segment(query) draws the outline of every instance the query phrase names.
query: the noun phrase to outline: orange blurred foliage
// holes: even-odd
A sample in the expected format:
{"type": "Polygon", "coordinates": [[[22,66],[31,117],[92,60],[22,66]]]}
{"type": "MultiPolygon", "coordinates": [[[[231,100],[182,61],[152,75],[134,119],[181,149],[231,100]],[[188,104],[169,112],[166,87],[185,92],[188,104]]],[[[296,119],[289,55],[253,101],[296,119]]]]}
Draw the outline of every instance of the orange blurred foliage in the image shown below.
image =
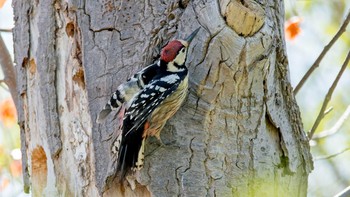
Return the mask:
{"type": "Polygon", "coordinates": [[[1,180],[0,187],[0,191],[1,191],[5,190],[10,183],[10,180],[8,178],[4,178],[1,180]]]}
{"type": "Polygon", "coordinates": [[[13,160],[10,164],[10,169],[12,176],[16,178],[20,176],[21,176],[22,172],[22,169],[21,160],[13,160]]]}
{"type": "Polygon", "coordinates": [[[5,126],[8,127],[16,123],[17,118],[17,114],[15,106],[13,100],[10,98],[8,98],[0,103],[0,121],[2,121],[5,126]]]}
{"type": "Polygon", "coordinates": [[[285,35],[287,40],[294,40],[301,32],[300,24],[302,20],[300,17],[295,16],[293,17],[292,17],[288,20],[285,23],[285,35]]]}
{"type": "Polygon", "coordinates": [[[2,8],[6,1],[7,0],[0,0],[0,8],[2,8]]]}

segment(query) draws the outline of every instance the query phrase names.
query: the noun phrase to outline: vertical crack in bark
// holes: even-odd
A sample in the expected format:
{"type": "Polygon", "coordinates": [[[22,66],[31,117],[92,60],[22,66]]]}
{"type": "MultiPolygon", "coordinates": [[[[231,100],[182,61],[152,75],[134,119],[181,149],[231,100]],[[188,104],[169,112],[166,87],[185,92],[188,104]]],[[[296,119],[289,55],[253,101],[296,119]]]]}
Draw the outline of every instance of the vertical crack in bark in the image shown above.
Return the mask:
{"type": "Polygon", "coordinates": [[[192,148],[192,144],[194,139],[196,138],[194,137],[192,138],[191,138],[188,149],[189,149],[191,154],[189,158],[189,163],[188,161],[189,165],[182,173],[184,174],[185,173],[190,169],[191,169],[193,156],[194,156],[194,152],[192,148]]]}
{"type": "MultiPolygon", "coordinates": [[[[56,104],[55,108],[57,116],[57,121],[58,121],[57,125],[58,133],[56,137],[54,133],[54,135],[60,142],[60,147],[55,154],[56,159],[57,158],[62,148],[61,135],[61,126],[60,121],[61,123],[59,112],[59,103],[58,99],[59,94],[58,89],[57,76],[57,72],[59,61],[59,54],[57,49],[58,43],[57,35],[58,35],[59,28],[57,24],[57,20],[59,17],[59,10],[55,9],[53,9],[53,14],[54,22],[53,27],[54,25],[53,44],[53,50],[54,54],[56,54],[54,58],[55,65],[55,69],[53,71],[53,82],[54,92],[56,100],[55,99],[56,104]]],[[[53,1],[52,6],[55,7],[55,1],[53,1]]]]}
{"type": "Polygon", "coordinates": [[[244,78],[244,75],[239,73],[241,73],[244,72],[240,70],[243,68],[244,70],[246,67],[246,48],[247,42],[244,38],[244,44],[240,52],[238,66],[239,64],[239,66],[238,70],[234,74],[234,79],[236,86],[236,92],[239,92],[239,87],[240,87],[242,82],[244,78]],[[243,61],[245,62],[242,62],[243,61]]]}
{"type": "MultiPolygon", "coordinates": [[[[237,147],[236,148],[238,153],[235,162],[236,160],[235,164],[237,168],[243,170],[239,165],[240,159],[240,154],[238,154],[242,152],[242,141],[240,139],[240,134],[242,133],[241,126],[238,122],[237,124],[236,139],[234,139],[238,142],[236,143],[237,147]]],[[[240,103],[238,103],[237,110],[240,106],[240,103]]]]}
{"type": "MultiPolygon", "coordinates": [[[[180,180],[178,176],[179,172],[179,168],[180,169],[184,166],[180,166],[176,168],[175,171],[175,176],[176,180],[178,187],[177,185],[178,191],[178,195],[179,197],[181,193],[181,189],[179,188],[182,188],[182,180],[180,180]]],[[[182,175],[181,176],[182,178],[182,175]]]]}
{"type": "Polygon", "coordinates": [[[198,107],[200,98],[198,95],[197,98],[195,106],[194,115],[192,116],[196,116],[197,114],[198,107]]]}
{"type": "Polygon", "coordinates": [[[183,178],[184,180],[184,173],[185,175],[187,171],[191,169],[194,155],[194,150],[192,148],[192,144],[195,137],[192,137],[189,144],[188,150],[190,150],[190,157],[188,159],[188,166],[181,172],[179,172],[181,168],[185,167],[184,166],[180,166],[175,169],[175,177],[177,184],[178,192],[178,196],[181,196],[182,193],[184,195],[186,193],[186,189],[184,185],[183,178]],[[179,176],[180,174],[180,178],[179,176]]]}
{"type": "Polygon", "coordinates": [[[207,189],[206,193],[209,194],[210,189],[212,188],[213,180],[210,174],[210,169],[208,167],[208,163],[210,159],[209,152],[209,145],[212,134],[210,133],[213,132],[212,129],[211,125],[213,125],[212,118],[210,117],[214,114],[211,113],[212,111],[209,113],[210,119],[209,117],[210,122],[210,126],[208,130],[207,131],[209,136],[208,136],[205,150],[206,154],[206,157],[204,161],[205,173],[206,176],[208,181],[206,191],[207,189]]]}

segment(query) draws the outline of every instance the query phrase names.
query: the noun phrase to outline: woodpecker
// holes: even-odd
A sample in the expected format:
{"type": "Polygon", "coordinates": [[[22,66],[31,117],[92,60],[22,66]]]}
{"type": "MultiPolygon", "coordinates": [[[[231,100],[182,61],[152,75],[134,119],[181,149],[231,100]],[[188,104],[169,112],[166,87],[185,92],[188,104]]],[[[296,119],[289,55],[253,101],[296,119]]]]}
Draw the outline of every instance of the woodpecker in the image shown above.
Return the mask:
{"type": "Polygon", "coordinates": [[[143,167],[145,139],[149,136],[154,136],[160,140],[160,132],[166,123],[168,119],[174,115],[180,107],[187,94],[188,84],[188,71],[185,64],[189,45],[200,29],[199,27],[184,40],[179,39],[171,41],[161,50],[160,59],[154,63],[138,72],[123,84],[118,87],[116,92],[113,93],[109,101],[99,115],[97,121],[99,122],[105,118],[112,110],[119,110],[118,113],[122,114],[121,133],[112,145],[112,152],[117,153],[117,174],[119,181],[123,181],[128,172],[139,170],[143,167]]]}

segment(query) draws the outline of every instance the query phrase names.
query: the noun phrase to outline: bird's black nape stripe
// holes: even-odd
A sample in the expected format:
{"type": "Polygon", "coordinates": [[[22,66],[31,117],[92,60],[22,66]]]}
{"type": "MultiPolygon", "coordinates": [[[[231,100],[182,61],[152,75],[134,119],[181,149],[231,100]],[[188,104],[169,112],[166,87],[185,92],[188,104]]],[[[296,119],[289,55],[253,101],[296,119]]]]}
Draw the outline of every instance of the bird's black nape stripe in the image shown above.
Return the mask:
{"type": "MultiPolygon", "coordinates": [[[[160,66],[163,71],[166,71],[167,69],[167,62],[160,60],[160,66]]],[[[174,66],[179,69],[183,68],[182,69],[185,67],[184,65],[185,63],[183,64],[183,65],[179,65],[175,62],[174,61],[174,66]]],[[[186,63],[187,56],[185,60],[186,63]]]]}
{"type": "Polygon", "coordinates": [[[162,60],[160,60],[160,68],[164,71],[168,70],[167,69],[167,62],[166,62],[162,60]]]}
{"type": "Polygon", "coordinates": [[[179,65],[175,62],[174,61],[174,66],[179,69],[183,68],[183,65],[179,65]]]}

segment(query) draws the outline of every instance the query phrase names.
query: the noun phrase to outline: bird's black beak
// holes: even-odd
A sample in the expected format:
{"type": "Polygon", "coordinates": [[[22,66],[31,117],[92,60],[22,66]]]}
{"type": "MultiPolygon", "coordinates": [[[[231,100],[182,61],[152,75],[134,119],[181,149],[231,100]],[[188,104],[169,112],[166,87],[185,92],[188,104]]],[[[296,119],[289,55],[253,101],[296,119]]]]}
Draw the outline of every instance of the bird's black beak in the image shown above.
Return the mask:
{"type": "Polygon", "coordinates": [[[200,27],[198,28],[188,36],[185,40],[189,43],[191,43],[191,42],[196,35],[200,29],[200,27]]]}

